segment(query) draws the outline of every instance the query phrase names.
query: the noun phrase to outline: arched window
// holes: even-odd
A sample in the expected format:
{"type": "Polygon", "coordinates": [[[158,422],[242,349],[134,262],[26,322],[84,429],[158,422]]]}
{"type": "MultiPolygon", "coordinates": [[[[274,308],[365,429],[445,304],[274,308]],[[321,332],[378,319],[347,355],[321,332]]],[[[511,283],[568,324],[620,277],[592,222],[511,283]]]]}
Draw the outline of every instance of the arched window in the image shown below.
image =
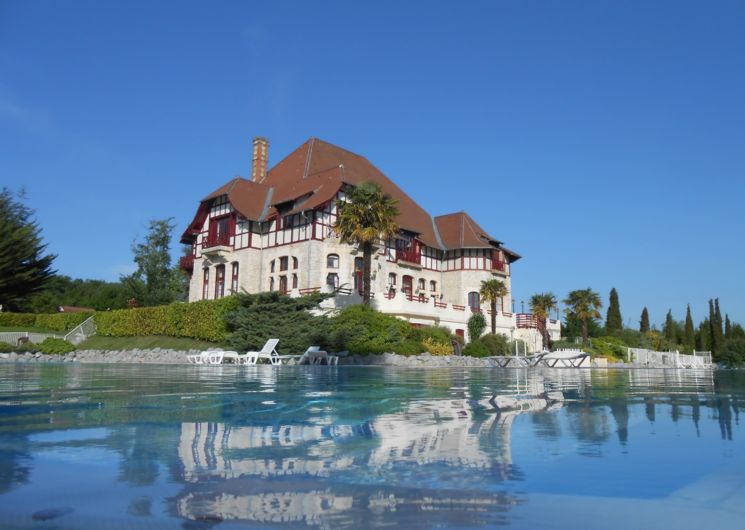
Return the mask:
{"type": "Polygon", "coordinates": [[[471,309],[479,309],[480,307],[480,296],[478,292],[469,292],[468,295],[468,304],[471,309]]]}
{"type": "Polygon", "coordinates": [[[336,254],[329,254],[327,257],[327,267],[335,269],[339,268],[339,256],[336,254]]]}
{"type": "Polygon", "coordinates": [[[396,285],[397,281],[397,275],[394,273],[389,273],[388,278],[388,287],[393,289],[396,285]]]}
{"type": "Polygon", "coordinates": [[[203,271],[203,299],[208,299],[209,291],[209,268],[204,268],[203,271]]]}
{"type": "Polygon", "coordinates": [[[417,288],[418,290],[423,291],[426,289],[426,283],[425,279],[421,278],[418,281],[417,288]]]}
{"type": "Polygon", "coordinates": [[[293,269],[297,269],[299,265],[299,262],[297,257],[292,257],[293,269]]]}
{"type": "Polygon", "coordinates": [[[231,293],[238,293],[239,268],[239,262],[232,262],[231,289],[231,293]]]}
{"type": "Polygon", "coordinates": [[[326,280],[326,284],[329,286],[333,287],[335,289],[339,287],[339,278],[338,274],[334,273],[329,273],[327,276],[326,280]]]}
{"type": "Polygon", "coordinates": [[[410,295],[412,295],[413,287],[413,277],[409,275],[404,275],[402,278],[402,290],[405,294],[410,295]]]}
{"type": "Polygon", "coordinates": [[[284,275],[279,277],[279,289],[280,293],[285,294],[288,292],[287,283],[287,276],[284,276],[284,275]]]}
{"type": "Polygon", "coordinates": [[[275,282],[273,277],[270,277],[269,288],[270,291],[274,291],[275,289],[275,282]]]}
{"type": "Polygon", "coordinates": [[[289,262],[289,257],[287,256],[283,256],[279,258],[280,266],[280,271],[284,271],[288,270],[289,262]]]}
{"type": "Polygon", "coordinates": [[[272,260],[270,263],[270,272],[273,273],[275,272],[275,260],[272,260]]]}
{"type": "Polygon", "coordinates": [[[215,280],[215,299],[219,299],[224,297],[225,275],[225,264],[215,266],[216,271],[215,280]]]}
{"type": "Polygon", "coordinates": [[[431,281],[430,282],[430,291],[434,293],[435,292],[437,292],[437,282],[433,280],[431,281]]]}
{"type": "Polygon", "coordinates": [[[297,289],[298,287],[298,278],[297,274],[293,274],[292,277],[292,289],[297,289]]]}

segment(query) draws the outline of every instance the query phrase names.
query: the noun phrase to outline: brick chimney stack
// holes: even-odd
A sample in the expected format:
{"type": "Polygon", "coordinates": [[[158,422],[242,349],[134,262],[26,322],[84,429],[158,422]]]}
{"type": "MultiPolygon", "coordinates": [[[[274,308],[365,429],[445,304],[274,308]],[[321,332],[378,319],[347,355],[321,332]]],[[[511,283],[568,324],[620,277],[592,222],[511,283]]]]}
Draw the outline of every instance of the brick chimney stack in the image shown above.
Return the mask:
{"type": "Polygon", "coordinates": [[[267,173],[268,157],[268,151],[269,143],[267,139],[263,137],[255,137],[253,141],[252,178],[253,182],[259,182],[265,179],[267,173]]]}

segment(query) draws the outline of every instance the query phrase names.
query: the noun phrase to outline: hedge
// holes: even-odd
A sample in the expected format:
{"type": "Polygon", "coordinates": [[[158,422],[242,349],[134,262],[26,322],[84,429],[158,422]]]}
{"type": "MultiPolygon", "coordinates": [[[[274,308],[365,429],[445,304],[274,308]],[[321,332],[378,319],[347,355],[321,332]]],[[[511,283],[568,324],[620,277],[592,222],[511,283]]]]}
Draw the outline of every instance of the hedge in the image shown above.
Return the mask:
{"type": "Polygon", "coordinates": [[[9,327],[35,327],[48,329],[60,332],[68,331],[74,328],[90,317],[93,313],[88,312],[68,313],[37,314],[27,313],[14,313],[0,312],[0,326],[9,327]]]}
{"type": "Polygon", "coordinates": [[[238,306],[237,297],[232,296],[218,300],[207,300],[190,303],[178,302],[170,305],[118,310],[97,313],[95,319],[98,335],[119,337],[160,335],[176,337],[186,337],[215,342],[220,342],[226,339],[225,315],[238,306]]]}

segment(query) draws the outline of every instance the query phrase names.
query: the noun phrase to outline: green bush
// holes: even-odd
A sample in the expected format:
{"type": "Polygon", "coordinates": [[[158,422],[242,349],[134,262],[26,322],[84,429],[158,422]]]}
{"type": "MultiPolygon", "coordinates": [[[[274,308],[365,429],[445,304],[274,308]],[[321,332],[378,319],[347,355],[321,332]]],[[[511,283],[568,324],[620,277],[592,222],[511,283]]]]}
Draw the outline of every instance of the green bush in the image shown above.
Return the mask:
{"type": "Polygon", "coordinates": [[[37,315],[28,313],[16,313],[0,312],[0,326],[7,327],[34,327],[37,315]]]}
{"type": "Polygon", "coordinates": [[[0,341],[0,353],[7,353],[15,351],[14,347],[10,344],[2,341],[0,341]]]}
{"type": "Polygon", "coordinates": [[[742,364],[745,360],[745,338],[741,338],[732,338],[725,341],[722,348],[722,352],[719,354],[719,358],[726,366],[734,366],[742,364]]]}
{"type": "Polygon", "coordinates": [[[473,313],[471,317],[467,320],[467,326],[469,334],[469,340],[472,342],[478,339],[483,333],[487,326],[486,319],[482,313],[473,313]]]}
{"type": "Polygon", "coordinates": [[[38,345],[38,350],[46,354],[64,354],[72,352],[76,349],[74,345],[62,339],[52,338],[51,337],[46,339],[38,345]]]}
{"type": "Polygon", "coordinates": [[[310,310],[317,309],[325,296],[316,294],[298,298],[293,298],[274,292],[257,294],[242,294],[236,296],[237,306],[226,318],[229,332],[228,341],[232,348],[238,351],[258,350],[270,338],[280,339],[278,350],[286,354],[300,354],[313,344],[325,348],[329,345],[329,318],[312,314],[310,310]]]}
{"type": "Polygon", "coordinates": [[[336,350],[346,350],[356,354],[377,354],[387,352],[394,352],[403,355],[412,355],[424,352],[425,348],[419,339],[422,333],[440,333],[436,331],[424,331],[415,329],[407,322],[393,316],[383,314],[363,305],[354,305],[346,308],[330,319],[331,347],[336,350]]]}
{"type": "Polygon", "coordinates": [[[452,355],[454,351],[452,344],[448,341],[449,342],[444,342],[438,341],[431,337],[426,337],[422,342],[423,346],[425,347],[426,351],[433,355],[438,356],[443,356],[452,355]]]}
{"type": "Polygon", "coordinates": [[[469,343],[463,350],[462,353],[464,356],[477,357],[487,357],[491,355],[488,349],[483,343],[479,341],[469,343]]]}
{"type": "Polygon", "coordinates": [[[483,345],[488,351],[490,356],[503,356],[511,354],[509,339],[503,335],[490,333],[480,337],[477,342],[483,345]]]}
{"type": "Polygon", "coordinates": [[[190,303],[177,302],[170,305],[118,310],[96,313],[95,319],[98,335],[118,337],[159,335],[192,338],[215,342],[224,341],[227,335],[226,317],[229,312],[237,307],[239,303],[237,296],[232,296],[217,300],[207,300],[190,303]]]}

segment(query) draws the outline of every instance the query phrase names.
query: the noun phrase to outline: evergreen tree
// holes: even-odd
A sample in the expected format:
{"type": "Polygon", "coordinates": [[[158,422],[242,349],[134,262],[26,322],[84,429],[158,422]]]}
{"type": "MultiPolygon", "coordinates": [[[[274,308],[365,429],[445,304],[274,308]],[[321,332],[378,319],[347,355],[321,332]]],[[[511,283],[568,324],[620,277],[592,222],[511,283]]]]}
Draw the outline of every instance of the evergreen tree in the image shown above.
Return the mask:
{"type": "Polygon", "coordinates": [[[725,329],[724,333],[725,339],[729,339],[732,338],[732,325],[730,320],[727,314],[725,316],[725,329]]]}
{"type": "Polygon", "coordinates": [[[177,267],[171,266],[170,247],[172,233],[174,226],[172,218],[160,220],[153,220],[149,223],[148,234],[143,242],[133,244],[132,249],[137,269],[133,274],[121,277],[128,299],[136,300],[136,305],[149,306],[167,304],[176,300],[180,294],[182,274],[177,267]]]}
{"type": "Polygon", "coordinates": [[[713,303],[710,299],[710,316],[711,338],[711,350],[713,355],[720,353],[724,340],[721,315],[719,308],[719,303],[718,298],[713,303]]]}
{"type": "Polygon", "coordinates": [[[54,274],[52,264],[56,256],[46,253],[46,245],[42,243],[40,226],[33,218],[34,211],[23,204],[23,194],[14,195],[9,189],[3,188],[0,192],[0,303],[5,311],[23,309],[32,295],[40,291],[54,274]]]}
{"type": "Polygon", "coordinates": [[[606,318],[606,333],[613,335],[619,333],[623,327],[618,294],[616,289],[612,288],[610,292],[610,298],[606,318]]]}
{"type": "Polygon", "coordinates": [[[686,351],[690,350],[691,351],[695,350],[696,344],[696,340],[695,331],[691,314],[690,305],[688,305],[687,310],[683,338],[683,343],[686,351]]]}
{"type": "Polygon", "coordinates": [[[699,351],[711,351],[711,328],[709,319],[704,319],[700,324],[696,334],[696,349],[699,351]]]}
{"type": "Polygon", "coordinates": [[[666,316],[665,323],[663,329],[663,335],[669,342],[673,344],[677,342],[675,321],[674,321],[671,310],[669,310],[666,316]]]}
{"type": "Polygon", "coordinates": [[[640,325],[639,329],[641,333],[649,332],[650,328],[649,314],[647,309],[645,306],[641,314],[640,325]]]}

